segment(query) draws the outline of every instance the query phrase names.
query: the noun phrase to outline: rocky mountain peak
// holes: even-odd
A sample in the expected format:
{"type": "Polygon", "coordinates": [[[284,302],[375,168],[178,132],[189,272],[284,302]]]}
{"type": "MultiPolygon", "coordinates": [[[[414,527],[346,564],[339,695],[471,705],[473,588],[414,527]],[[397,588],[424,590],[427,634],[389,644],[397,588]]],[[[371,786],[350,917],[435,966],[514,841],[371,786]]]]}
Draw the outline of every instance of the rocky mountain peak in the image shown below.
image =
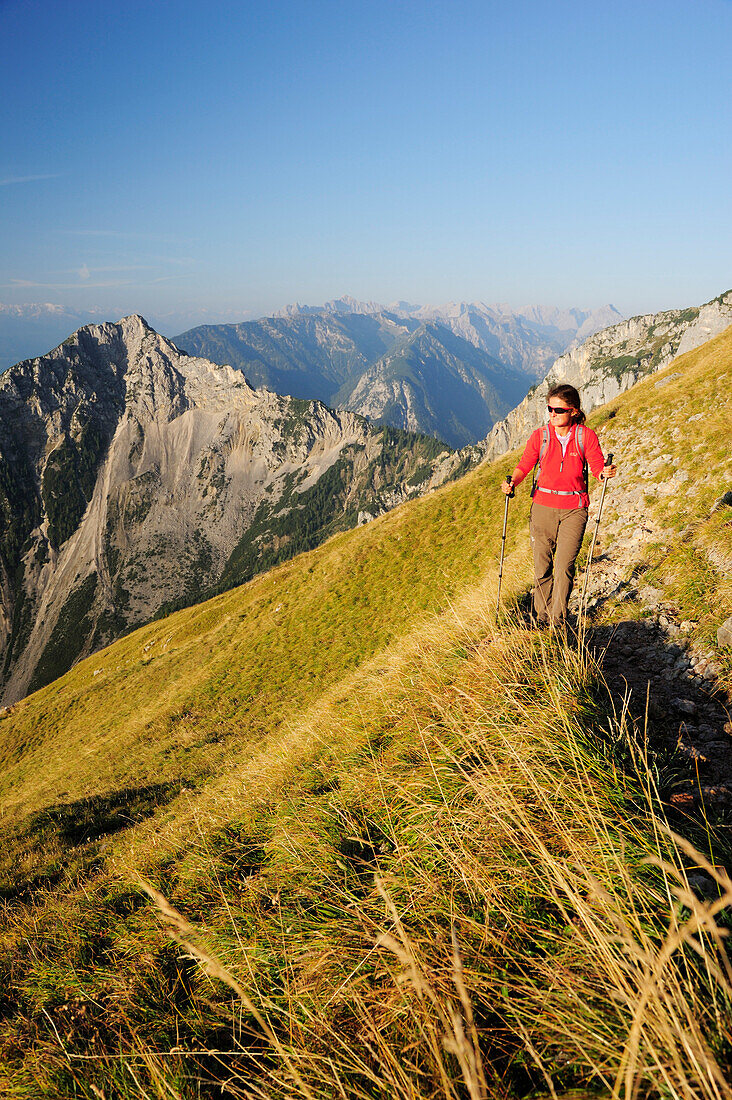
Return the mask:
{"type": "Polygon", "coordinates": [[[6,701],[17,699],[63,673],[73,661],[164,609],[198,601],[220,585],[230,586],[302,549],[309,549],[331,533],[356,525],[360,512],[375,515],[451,475],[449,449],[433,440],[382,431],[351,412],[335,413],[324,405],[253,388],[241,372],[185,353],[155,331],[137,314],[116,322],[84,326],[47,355],[15,365],[0,380],[0,604],[0,686],[6,701]]]}
{"type": "Polygon", "coordinates": [[[123,403],[129,415],[144,421],[155,419],[169,420],[182,414],[192,403],[214,403],[230,390],[252,393],[252,388],[242,373],[186,354],[172,342],[154,330],[141,315],[132,314],[117,321],[83,326],[47,355],[16,365],[0,378],[0,386],[11,386],[25,376],[32,377],[39,396],[41,412],[44,408],[44,398],[65,388],[72,395],[82,386],[101,403],[111,397],[115,406],[123,403]]]}

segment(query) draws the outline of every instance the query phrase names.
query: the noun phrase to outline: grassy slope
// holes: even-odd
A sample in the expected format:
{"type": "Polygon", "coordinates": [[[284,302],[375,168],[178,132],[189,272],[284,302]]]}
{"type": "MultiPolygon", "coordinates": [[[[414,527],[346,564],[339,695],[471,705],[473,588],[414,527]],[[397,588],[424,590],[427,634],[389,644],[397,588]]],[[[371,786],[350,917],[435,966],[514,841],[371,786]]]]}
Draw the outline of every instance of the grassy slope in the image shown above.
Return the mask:
{"type": "MultiPolygon", "coordinates": [[[[323,548],[300,557],[245,586],[138,631],[80,664],[65,677],[17,705],[2,725],[2,789],[6,811],[27,812],[59,799],[72,800],[111,788],[192,776],[211,769],[212,742],[234,737],[226,752],[257,744],[287,719],[318,698],[323,690],[474,584],[486,568],[494,569],[496,545],[502,517],[495,503],[499,472],[485,467],[448,489],[401,508],[352,533],[333,538],[323,548]]],[[[512,538],[525,538],[524,523],[512,538]]]]}
{"type": "MultiPolygon", "coordinates": [[[[8,1095],[131,1096],[156,1095],[156,1079],[193,1098],[194,1058],[165,1054],[175,1047],[238,1051],[200,1057],[207,1078],[229,1074],[243,1096],[270,1044],[236,1029],[226,997],[191,959],[165,943],[133,883],[139,870],[152,879],[205,936],[272,1023],[268,1068],[286,1081],[272,1092],[300,1095],[291,1074],[304,1074],[313,1095],[337,1095],[339,1074],[351,1095],[498,1095],[544,1084],[544,1071],[561,1087],[591,1081],[608,1086],[625,1071],[653,1092],[671,1073],[674,1095],[709,1095],[693,1062],[725,1061],[723,1027],[713,1016],[728,995],[709,973],[695,974],[694,952],[669,952],[661,990],[647,988],[648,975],[662,958],[672,876],[640,867],[659,842],[665,859],[678,866],[679,851],[652,833],[654,795],[616,765],[628,752],[623,732],[598,737],[609,718],[591,666],[564,649],[510,628],[494,637],[490,616],[502,509],[495,490],[511,456],[212,601],[137,631],[16,707],[0,725],[7,922],[1,946],[3,1086],[8,1095]],[[112,1065],[67,1054],[126,1053],[112,1065]],[[490,1068],[481,1083],[476,1048],[490,1068]],[[330,1068],[320,1055],[339,1053],[330,1068]]],[[[682,395],[715,392],[712,416],[696,424],[705,460],[688,468],[703,493],[684,501],[698,546],[730,547],[718,518],[706,519],[721,474],[706,475],[710,460],[723,470],[726,415],[716,379],[732,368],[732,331],[674,364],[683,377],[658,390],[651,381],[618,399],[601,435],[626,449],[640,422],[657,415],[670,434],[690,413],[682,395]]],[[[659,548],[654,566],[703,633],[729,604],[725,580],[689,593],[685,570],[659,548]]],[[[526,507],[512,508],[509,590],[527,582],[526,507]]],[[[707,958],[716,952],[713,923],[704,917],[707,958]]],[[[672,927],[696,902],[686,890],[686,910],[672,904],[672,927]]]]}

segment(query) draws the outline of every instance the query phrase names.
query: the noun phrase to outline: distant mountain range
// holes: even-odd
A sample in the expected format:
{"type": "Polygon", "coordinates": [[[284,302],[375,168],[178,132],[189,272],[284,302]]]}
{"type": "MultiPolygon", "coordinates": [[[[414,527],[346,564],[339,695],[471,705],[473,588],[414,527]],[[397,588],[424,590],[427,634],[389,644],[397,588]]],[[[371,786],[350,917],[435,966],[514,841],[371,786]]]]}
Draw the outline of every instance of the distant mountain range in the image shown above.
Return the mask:
{"type": "Polygon", "coordinates": [[[85,324],[102,318],[75,311],[54,303],[11,305],[0,303],[0,371],[26,358],[37,355],[54,346],[76,329],[85,324]]]}
{"type": "MultiPolygon", "coordinates": [[[[528,376],[466,340],[443,321],[414,316],[417,307],[383,310],[356,303],[294,309],[287,315],[238,326],[213,326],[220,347],[242,348],[270,385],[296,381],[305,390],[317,383],[357,411],[334,411],[320,402],[253,388],[242,372],[181,351],[138,317],[81,328],[53,351],[10,368],[0,378],[0,693],[8,703],[54,679],[79,659],[148,619],[241,582],[301,551],[460,475],[482,460],[520,445],[545,415],[547,388],[558,379],[578,385],[586,410],[612,398],[732,324],[732,291],[703,305],[638,317],[612,325],[569,349],[505,418],[486,431],[511,393],[525,394],[528,376]],[[429,436],[369,423],[359,411],[374,419],[426,425],[428,432],[484,438],[458,452],[429,436]]],[[[509,319],[505,327],[551,326],[552,317],[536,314],[532,321],[509,319]]],[[[456,308],[453,321],[475,323],[479,310],[456,308]]]]}
{"type": "Polygon", "coordinates": [[[594,311],[545,309],[534,305],[521,313],[482,303],[452,303],[442,307],[416,306],[400,302],[386,306],[345,297],[318,307],[292,305],[270,318],[233,324],[199,326],[175,337],[173,342],[186,351],[241,370],[252,383],[303,398],[317,398],[334,407],[360,412],[376,422],[432,434],[456,448],[482,439],[495,421],[505,415],[563,352],[592,333],[622,318],[612,305],[594,311]]]}

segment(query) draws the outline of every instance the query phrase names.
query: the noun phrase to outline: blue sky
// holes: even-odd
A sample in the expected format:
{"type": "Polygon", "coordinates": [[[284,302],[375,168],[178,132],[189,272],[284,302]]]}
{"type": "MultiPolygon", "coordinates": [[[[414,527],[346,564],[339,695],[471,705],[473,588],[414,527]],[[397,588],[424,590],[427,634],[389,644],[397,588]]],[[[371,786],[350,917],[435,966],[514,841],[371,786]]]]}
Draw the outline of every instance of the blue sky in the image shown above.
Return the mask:
{"type": "Polygon", "coordinates": [[[0,0],[0,235],[0,303],[52,301],[76,308],[204,320],[260,315],[295,300],[317,303],[346,292],[362,298],[440,302],[456,299],[591,306],[611,301],[626,313],[701,302],[732,286],[732,3],[728,0],[589,3],[572,0],[328,2],[138,0],[0,0]]]}

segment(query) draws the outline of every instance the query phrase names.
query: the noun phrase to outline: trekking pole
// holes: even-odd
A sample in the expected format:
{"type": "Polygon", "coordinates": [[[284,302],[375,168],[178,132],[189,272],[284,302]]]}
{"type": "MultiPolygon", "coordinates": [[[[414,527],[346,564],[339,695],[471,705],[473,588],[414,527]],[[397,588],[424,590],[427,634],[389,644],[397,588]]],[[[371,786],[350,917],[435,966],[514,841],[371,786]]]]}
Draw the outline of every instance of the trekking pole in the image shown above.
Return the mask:
{"type": "Polygon", "coordinates": [[[515,490],[512,483],[512,475],[508,474],[505,479],[511,486],[511,492],[505,496],[505,501],[503,527],[499,570],[498,579],[498,588],[496,610],[496,616],[498,616],[500,609],[500,597],[505,548],[507,528],[508,509],[509,499],[513,498],[515,494],[515,490]]]}
{"type": "MultiPolygon", "coordinates": [[[[603,480],[603,486],[599,505],[586,566],[581,600],[580,603],[580,614],[584,617],[585,600],[588,582],[600,520],[608,482],[608,477],[603,480]]],[[[608,453],[605,462],[605,468],[611,467],[613,460],[613,453],[608,453]]]]}

